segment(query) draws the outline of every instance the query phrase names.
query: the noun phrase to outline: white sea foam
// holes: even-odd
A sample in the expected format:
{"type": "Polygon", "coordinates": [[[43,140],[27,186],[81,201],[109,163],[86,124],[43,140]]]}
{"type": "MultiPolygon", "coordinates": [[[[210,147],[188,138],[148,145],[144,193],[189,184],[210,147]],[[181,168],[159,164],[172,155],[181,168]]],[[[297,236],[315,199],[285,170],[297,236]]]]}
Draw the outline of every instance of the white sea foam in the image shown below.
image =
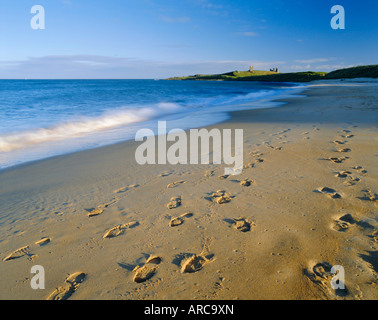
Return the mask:
{"type": "Polygon", "coordinates": [[[18,149],[45,142],[61,140],[79,137],[100,131],[135,123],[149,120],[161,115],[175,112],[179,112],[182,108],[178,105],[173,103],[160,103],[155,106],[139,108],[118,109],[115,111],[109,111],[98,117],[83,117],[69,122],[65,122],[48,128],[43,128],[0,136],[0,152],[9,152],[18,149]]]}

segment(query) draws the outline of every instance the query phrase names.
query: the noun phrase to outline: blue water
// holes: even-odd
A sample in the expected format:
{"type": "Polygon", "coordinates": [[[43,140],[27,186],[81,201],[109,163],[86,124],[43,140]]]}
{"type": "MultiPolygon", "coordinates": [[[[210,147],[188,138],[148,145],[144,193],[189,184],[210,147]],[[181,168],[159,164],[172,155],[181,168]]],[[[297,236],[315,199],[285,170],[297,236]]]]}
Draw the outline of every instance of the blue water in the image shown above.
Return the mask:
{"type": "Polygon", "coordinates": [[[229,111],[255,107],[246,104],[273,97],[289,91],[298,85],[285,83],[236,82],[208,81],[119,80],[0,80],[0,168],[61,154],[110,144],[134,138],[136,131],[141,128],[156,128],[157,120],[168,120],[168,127],[186,129],[208,125],[227,120],[229,111]]]}

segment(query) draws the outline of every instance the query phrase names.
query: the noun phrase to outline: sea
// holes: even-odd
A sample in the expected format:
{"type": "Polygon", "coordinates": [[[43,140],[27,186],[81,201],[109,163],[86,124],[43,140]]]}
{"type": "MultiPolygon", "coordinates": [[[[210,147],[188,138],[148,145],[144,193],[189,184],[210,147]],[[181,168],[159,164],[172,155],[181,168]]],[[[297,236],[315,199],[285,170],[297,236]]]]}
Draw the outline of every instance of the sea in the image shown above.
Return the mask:
{"type": "Polygon", "coordinates": [[[159,80],[0,80],[0,169],[59,155],[103,146],[133,139],[138,129],[147,128],[157,131],[157,123],[162,120],[167,121],[168,130],[175,128],[185,129],[202,127],[219,123],[228,119],[231,111],[249,109],[278,107],[283,104],[268,102],[275,98],[300,92],[304,87],[297,83],[276,83],[240,81],[191,81],[159,80]]]}

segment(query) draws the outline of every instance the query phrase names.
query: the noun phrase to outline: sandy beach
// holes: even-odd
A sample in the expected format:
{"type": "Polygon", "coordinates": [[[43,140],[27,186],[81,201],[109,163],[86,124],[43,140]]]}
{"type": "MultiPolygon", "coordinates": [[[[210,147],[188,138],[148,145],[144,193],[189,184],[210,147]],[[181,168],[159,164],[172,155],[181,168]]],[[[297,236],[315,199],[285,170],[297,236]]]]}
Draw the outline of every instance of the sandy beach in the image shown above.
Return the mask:
{"type": "Polygon", "coordinates": [[[314,81],[300,96],[284,99],[285,105],[275,108],[233,112],[230,120],[208,128],[244,129],[244,169],[241,175],[223,177],[224,165],[138,165],[135,160],[135,150],[140,143],[129,141],[100,148],[68,154],[26,164],[0,171],[0,243],[1,299],[228,299],[378,299],[378,215],[377,118],[378,81],[366,79],[344,81],[314,81]],[[45,290],[32,290],[30,283],[34,264],[44,266],[46,281],[45,290]],[[345,290],[331,288],[331,266],[342,266],[345,271],[345,290]],[[228,200],[223,203],[214,201],[223,195],[228,200]]]}

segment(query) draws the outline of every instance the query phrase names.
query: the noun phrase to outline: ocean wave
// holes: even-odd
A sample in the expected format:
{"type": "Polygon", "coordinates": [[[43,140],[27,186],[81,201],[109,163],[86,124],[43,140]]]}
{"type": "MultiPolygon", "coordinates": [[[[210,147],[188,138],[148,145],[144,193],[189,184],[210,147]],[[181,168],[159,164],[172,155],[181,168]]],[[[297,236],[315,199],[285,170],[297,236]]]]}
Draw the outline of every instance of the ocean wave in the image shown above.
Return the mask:
{"type": "Polygon", "coordinates": [[[33,130],[15,133],[8,135],[4,135],[0,136],[0,152],[9,152],[41,143],[55,141],[79,137],[101,131],[123,126],[134,123],[146,121],[162,115],[174,113],[182,111],[182,107],[174,103],[166,103],[162,102],[154,106],[150,106],[139,108],[119,108],[113,111],[106,111],[103,115],[96,117],[81,117],[78,119],[63,123],[47,128],[40,128],[33,130]]]}
{"type": "Polygon", "coordinates": [[[271,97],[280,94],[282,91],[282,89],[275,89],[271,90],[260,90],[252,92],[240,94],[232,95],[220,95],[212,97],[200,98],[189,102],[193,106],[203,106],[208,107],[217,106],[221,106],[233,104],[238,104],[258,100],[258,99],[271,97]]]}
{"type": "Polygon", "coordinates": [[[0,153],[5,153],[43,143],[75,138],[86,136],[98,132],[111,130],[115,128],[147,121],[167,115],[184,113],[207,109],[252,101],[278,94],[279,90],[260,90],[243,94],[229,95],[219,95],[211,97],[191,99],[180,104],[171,102],[161,102],[156,104],[146,105],[131,105],[104,112],[102,115],[95,117],[85,117],[81,116],[75,119],[59,123],[50,127],[43,127],[35,129],[8,134],[0,135],[0,153]]]}

